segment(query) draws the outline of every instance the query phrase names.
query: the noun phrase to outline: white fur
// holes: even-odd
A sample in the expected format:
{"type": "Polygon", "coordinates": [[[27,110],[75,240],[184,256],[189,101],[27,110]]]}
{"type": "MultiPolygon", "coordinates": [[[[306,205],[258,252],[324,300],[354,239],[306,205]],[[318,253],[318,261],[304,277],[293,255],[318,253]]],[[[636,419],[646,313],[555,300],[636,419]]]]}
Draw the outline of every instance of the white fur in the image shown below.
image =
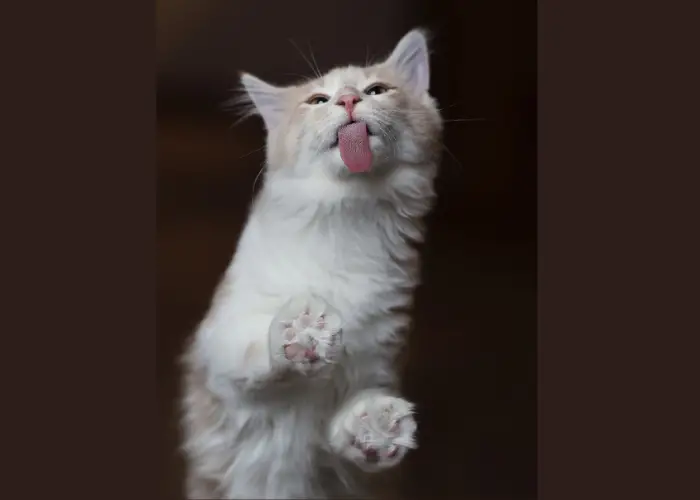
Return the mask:
{"type": "Polygon", "coordinates": [[[185,428],[189,473],[189,496],[215,495],[219,498],[323,498],[361,492],[354,477],[359,470],[378,470],[395,465],[413,445],[412,405],[396,395],[398,379],[394,364],[409,318],[398,310],[410,306],[413,290],[419,279],[418,255],[412,244],[423,239],[421,220],[433,204],[433,180],[437,169],[441,123],[437,109],[426,91],[428,82],[427,49],[423,36],[416,31],[407,34],[386,62],[370,68],[338,68],[318,80],[297,87],[277,88],[248,75],[242,81],[268,129],[268,163],[263,188],[251,211],[234,256],[210,310],[196,334],[189,356],[190,369],[205,372],[202,388],[215,402],[203,409],[200,396],[190,389],[184,395],[185,428]],[[326,378],[309,374],[295,379],[290,372],[276,370],[268,339],[271,324],[281,317],[288,319],[302,311],[287,309],[290,298],[317,296],[332,306],[342,319],[345,354],[326,378]],[[330,146],[345,115],[333,99],[342,91],[360,91],[379,77],[398,87],[387,94],[363,97],[356,114],[378,132],[370,141],[375,160],[371,174],[353,176],[346,173],[337,149],[330,146]],[[405,417],[397,443],[403,443],[396,458],[368,466],[347,439],[359,426],[359,414],[369,411],[372,418],[390,406],[405,417]],[[322,91],[332,98],[328,104],[313,107],[303,102],[307,94],[322,91]]]}

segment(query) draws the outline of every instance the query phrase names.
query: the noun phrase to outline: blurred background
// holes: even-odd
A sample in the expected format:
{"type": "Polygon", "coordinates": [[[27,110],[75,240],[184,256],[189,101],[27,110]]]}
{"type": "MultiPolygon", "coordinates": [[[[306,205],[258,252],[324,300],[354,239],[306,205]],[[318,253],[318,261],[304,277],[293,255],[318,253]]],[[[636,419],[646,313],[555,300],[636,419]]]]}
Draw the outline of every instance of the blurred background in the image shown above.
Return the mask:
{"type": "Polygon", "coordinates": [[[536,489],[536,2],[523,0],[356,0],[352,2],[257,0],[157,0],[158,199],[157,254],[157,318],[158,436],[161,498],[182,499],[182,463],[177,451],[178,433],[176,410],[179,376],[176,362],[185,340],[205,313],[215,286],[229,261],[253,195],[253,182],[262,165],[263,128],[256,118],[233,127],[234,118],[221,108],[242,69],[282,85],[312,72],[298,51],[310,58],[311,51],[321,70],[386,55],[405,32],[418,25],[433,31],[432,91],[441,105],[446,122],[444,162],[437,186],[439,202],[429,221],[429,233],[424,249],[423,285],[419,288],[404,393],[417,403],[420,413],[419,450],[409,455],[401,469],[401,498],[535,499],[536,489]]]}

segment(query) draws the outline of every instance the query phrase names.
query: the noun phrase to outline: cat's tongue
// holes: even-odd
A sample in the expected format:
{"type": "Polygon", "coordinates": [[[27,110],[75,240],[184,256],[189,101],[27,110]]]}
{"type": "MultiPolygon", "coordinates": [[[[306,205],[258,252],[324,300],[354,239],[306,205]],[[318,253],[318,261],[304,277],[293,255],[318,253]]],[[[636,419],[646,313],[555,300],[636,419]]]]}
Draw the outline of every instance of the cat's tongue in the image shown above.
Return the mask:
{"type": "Polygon", "coordinates": [[[338,132],[338,145],[341,158],[349,170],[354,173],[365,172],[370,171],[372,160],[372,155],[369,144],[367,124],[359,122],[354,122],[340,128],[338,132]]]}

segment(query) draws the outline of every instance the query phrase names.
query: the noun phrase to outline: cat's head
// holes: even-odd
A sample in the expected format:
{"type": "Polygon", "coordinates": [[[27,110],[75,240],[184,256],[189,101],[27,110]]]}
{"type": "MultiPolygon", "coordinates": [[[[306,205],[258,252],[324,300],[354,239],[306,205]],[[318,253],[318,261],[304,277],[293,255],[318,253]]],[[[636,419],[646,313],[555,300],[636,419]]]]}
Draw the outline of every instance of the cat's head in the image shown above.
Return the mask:
{"type": "Polygon", "coordinates": [[[387,59],[380,63],[365,67],[350,66],[334,69],[320,77],[294,86],[280,87],[269,84],[249,74],[242,74],[241,82],[250,104],[249,112],[262,116],[267,132],[267,174],[297,179],[325,179],[341,183],[350,179],[378,177],[396,169],[434,165],[438,160],[442,128],[442,121],[435,102],[429,94],[430,71],[428,46],[425,35],[420,30],[413,30],[404,36],[387,59]]]}

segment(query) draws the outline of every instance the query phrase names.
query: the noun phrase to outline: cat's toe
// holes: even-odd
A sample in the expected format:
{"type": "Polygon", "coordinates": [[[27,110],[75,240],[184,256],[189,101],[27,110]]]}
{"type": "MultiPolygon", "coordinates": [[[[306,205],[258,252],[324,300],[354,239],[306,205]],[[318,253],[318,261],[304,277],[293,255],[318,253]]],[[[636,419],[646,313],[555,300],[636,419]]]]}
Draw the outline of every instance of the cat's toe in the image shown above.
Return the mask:
{"type": "Polygon", "coordinates": [[[412,414],[413,410],[412,405],[404,399],[380,395],[357,402],[345,419],[344,426],[346,441],[340,452],[354,462],[361,468],[370,472],[377,471],[395,466],[400,462],[409,450],[417,447],[414,436],[417,426],[412,414]]]}
{"type": "Polygon", "coordinates": [[[299,371],[307,374],[316,372],[338,361],[343,352],[343,348],[341,340],[342,332],[340,316],[332,307],[320,299],[313,297],[302,299],[296,299],[285,305],[273,322],[270,329],[270,341],[273,360],[276,364],[290,364],[299,371]]]}

